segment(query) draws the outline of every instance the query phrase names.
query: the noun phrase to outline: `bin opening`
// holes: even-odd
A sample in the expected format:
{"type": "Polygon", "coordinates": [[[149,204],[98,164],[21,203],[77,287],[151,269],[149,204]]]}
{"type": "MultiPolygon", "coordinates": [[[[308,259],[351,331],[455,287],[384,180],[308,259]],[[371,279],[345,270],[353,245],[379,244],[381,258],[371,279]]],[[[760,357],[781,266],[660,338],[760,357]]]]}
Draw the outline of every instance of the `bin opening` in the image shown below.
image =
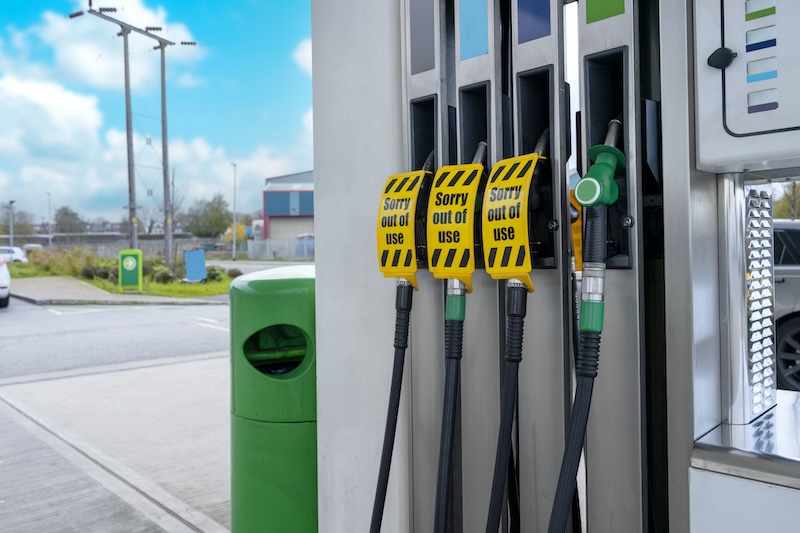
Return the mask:
{"type": "Polygon", "coordinates": [[[244,354],[248,361],[260,372],[270,375],[285,375],[296,369],[303,362],[307,349],[306,337],[300,329],[291,325],[273,325],[260,330],[249,337],[244,343],[244,354]]]}

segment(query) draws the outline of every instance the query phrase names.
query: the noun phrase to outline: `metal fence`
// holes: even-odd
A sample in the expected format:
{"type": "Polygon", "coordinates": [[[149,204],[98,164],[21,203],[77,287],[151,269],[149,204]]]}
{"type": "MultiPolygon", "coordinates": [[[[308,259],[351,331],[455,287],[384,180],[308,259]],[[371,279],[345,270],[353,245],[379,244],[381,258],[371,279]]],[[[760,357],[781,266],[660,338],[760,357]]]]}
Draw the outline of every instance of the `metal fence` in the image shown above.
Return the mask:
{"type": "Polygon", "coordinates": [[[247,253],[249,259],[282,260],[314,260],[314,238],[301,237],[301,238],[254,240],[247,240],[247,253]]]}

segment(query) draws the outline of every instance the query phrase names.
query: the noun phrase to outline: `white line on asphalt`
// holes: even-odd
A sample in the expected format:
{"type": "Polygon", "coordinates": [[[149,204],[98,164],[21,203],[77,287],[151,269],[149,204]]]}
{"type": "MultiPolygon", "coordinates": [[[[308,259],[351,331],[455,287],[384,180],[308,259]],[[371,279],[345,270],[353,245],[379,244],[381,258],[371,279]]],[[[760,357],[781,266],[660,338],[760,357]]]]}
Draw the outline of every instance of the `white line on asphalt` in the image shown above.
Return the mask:
{"type": "Polygon", "coordinates": [[[196,322],[195,325],[206,328],[213,329],[226,332],[229,332],[229,328],[214,325],[210,324],[206,324],[201,322],[196,322]]]}
{"type": "Polygon", "coordinates": [[[194,316],[195,320],[216,324],[220,322],[218,320],[202,317],[195,317],[194,316]]]}
{"type": "Polygon", "coordinates": [[[219,351],[199,354],[135,361],[130,362],[79,368],[69,370],[27,375],[0,379],[0,387],[17,384],[70,378],[79,376],[101,374],[177,364],[224,357],[229,357],[229,351],[219,351]]]}

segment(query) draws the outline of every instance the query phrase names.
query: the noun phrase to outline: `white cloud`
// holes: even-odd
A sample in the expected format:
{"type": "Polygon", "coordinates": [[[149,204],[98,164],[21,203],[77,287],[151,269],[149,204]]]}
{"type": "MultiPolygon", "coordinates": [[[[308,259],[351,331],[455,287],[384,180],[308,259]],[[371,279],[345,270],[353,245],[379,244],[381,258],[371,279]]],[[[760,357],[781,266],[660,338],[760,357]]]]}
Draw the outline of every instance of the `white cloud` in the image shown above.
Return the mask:
{"type": "Polygon", "coordinates": [[[205,79],[196,77],[190,73],[184,72],[178,77],[177,81],[178,87],[189,88],[193,88],[207,84],[205,79]]]}
{"type": "Polygon", "coordinates": [[[292,57],[298,66],[310,77],[312,76],[312,40],[308,38],[300,42],[292,53],[292,57]]]}
{"type": "MultiPolygon", "coordinates": [[[[71,20],[64,15],[49,11],[44,13],[41,23],[25,31],[24,38],[15,37],[15,47],[23,51],[28,45],[28,40],[35,38],[51,46],[54,54],[54,74],[62,79],[80,82],[93,87],[110,88],[121,88],[124,84],[123,38],[117,36],[119,27],[88,13],[71,20]]],[[[166,29],[157,35],[174,42],[194,40],[186,25],[170,22],[163,8],[149,9],[139,0],[128,0],[121,12],[109,14],[136,27],[160,26],[166,29]]],[[[136,33],[129,33],[130,78],[132,88],[137,89],[158,82],[160,69],[160,53],[153,49],[156,41],[136,33]]],[[[178,45],[167,49],[168,61],[172,64],[191,64],[205,55],[203,48],[198,46],[184,47],[178,45]]],[[[74,11],[85,8],[84,1],[74,0],[74,11]]]]}
{"type": "MultiPolygon", "coordinates": [[[[101,216],[112,221],[119,221],[124,213],[122,207],[128,203],[127,138],[124,129],[104,129],[96,98],[71,91],[56,83],[22,79],[7,75],[0,79],[0,178],[0,199],[16,199],[17,207],[32,214],[35,222],[41,222],[47,215],[47,192],[52,193],[52,209],[67,205],[89,220],[101,216]]],[[[293,146],[285,150],[262,145],[248,153],[234,157],[223,148],[212,144],[202,137],[187,140],[178,138],[170,141],[170,167],[176,170],[176,184],[186,184],[184,211],[199,199],[210,199],[216,192],[222,192],[229,204],[233,203],[233,162],[237,163],[237,209],[242,213],[254,213],[260,209],[264,178],[304,170],[311,168],[310,146],[313,126],[313,116],[310,110],[298,119],[305,127],[293,146]]],[[[163,200],[163,172],[161,168],[161,141],[155,137],[149,146],[144,136],[136,133],[133,140],[136,170],[137,205],[156,213],[163,200]],[[153,191],[152,198],[147,195],[147,188],[153,191]]]]}
{"type": "MultiPolygon", "coordinates": [[[[22,30],[8,29],[8,40],[0,40],[0,201],[15,199],[19,209],[29,212],[38,223],[47,217],[47,192],[52,194],[52,210],[67,205],[89,220],[101,216],[115,222],[121,219],[128,201],[127,138],[124,129],[106,127],[97,97],[84,92],[96,87],[121,88],[123,84],[122,40],[116,36],[117,27],[89,14],[71,20],[62,14],[46,12],[39,24],[22,30]],[[28,52],[43,44],[52,46],[52,64],[35,61],[28,52]]],[[[281,149],[262,145],[245,154],[233,154],[201,137],[170,139],[170,166],[176,170],[176,184],[186,184],[184,211],[199,199],[208,199],[220,191],[231,204],[233,190],[231,161],[237,163],[237,209],[246,214],[260,209],[264,178],[312,168],[313,113],[309,110],[297,120],[304,128],[291,147],[281,149]]],[[[133,140],[136,169],[137,205],[153,210],[162,202],[161,138],[153,137],[151,146],[137,129],[133,140]],[[153,197],[147,197],[147,189],[153,189],[153,197]]],[[[152,52],[153,42],[139,35],[130,35],[131,80],[134,88],[158,83],[160,64],[158,52],[152,52]]],[[[173,41],[192,40],[190,32],[182,25],[169,23],[165,9],[147,9],[141,0],[128,0],[118,17],[138,26],[161,25],[171,31],[162,35],[173,41]]],[[[178,86],[190,87],[206,82],[188,72],[187,67],[203,55],[202,47],[176,47],[167,49],[169,65],[181,64],[178,86]]],[[[305,71],[311,72],[311,39],[301,42],[293,56],[305,71]]],[[[85,9],[85,0],[74,0],[74,10],[85,9]]]]}
{"type": "Polygon", "coordinates": [[[5,117],[0,123],[0,157],[6,163],[20,162],[35,157],[53,157],[88,150],[99,145],[98,131],[102,124],[102,116],[97,107],[97,99],[93,96],[81,95],[67,90],[62,86],[54,82],[25,79],[6,74],[0,80],[0,116],[5,117]]]}

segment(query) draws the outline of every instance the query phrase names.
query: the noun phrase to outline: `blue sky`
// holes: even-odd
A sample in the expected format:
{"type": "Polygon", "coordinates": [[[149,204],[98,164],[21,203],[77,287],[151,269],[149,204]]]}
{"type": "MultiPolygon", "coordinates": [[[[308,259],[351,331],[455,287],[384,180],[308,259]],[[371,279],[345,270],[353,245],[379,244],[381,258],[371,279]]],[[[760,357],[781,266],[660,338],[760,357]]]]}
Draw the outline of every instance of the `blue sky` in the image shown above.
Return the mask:
{"type": "MultiPolygon", "coordinates": [[[[182,208],[186,211],[197,199],[209,199],[218,191],[232,204],[233,168],[230,163],[237,163],[237,212],[253,214],[261,208],[260,194],[266,177],[312,169],[311,17],[310,1],[248,0],[225,2],[202,0],[94,0],[93,7],[117,7],[118,11],[109,15],[138,27],[163,26],[161,36],[172,41],[197,41],[198,46],[171,46],[166,51],[169,156],[177,184],[185,189],[182,208]]],[[[118,26],[91,15],[68,19],[68,13],[88,9],[89,0],[51,0],[15,3],[13,9],[5,9],[0,24],[0,205],[14,199],[16,208],[29,212],[37,223],[47,218],[47,192],[51,193],[53,211],[67,205],[89,221],[101,216],[115,222],[121,219],[128,201],[123,62],[123,43],[118,26]]],[[[151,39],[133,34],[129,37],[137,205],[142,207],[140,218],[163,218],[158,210],[163,200],[161,153],[160,55],[151,39]]]]}

